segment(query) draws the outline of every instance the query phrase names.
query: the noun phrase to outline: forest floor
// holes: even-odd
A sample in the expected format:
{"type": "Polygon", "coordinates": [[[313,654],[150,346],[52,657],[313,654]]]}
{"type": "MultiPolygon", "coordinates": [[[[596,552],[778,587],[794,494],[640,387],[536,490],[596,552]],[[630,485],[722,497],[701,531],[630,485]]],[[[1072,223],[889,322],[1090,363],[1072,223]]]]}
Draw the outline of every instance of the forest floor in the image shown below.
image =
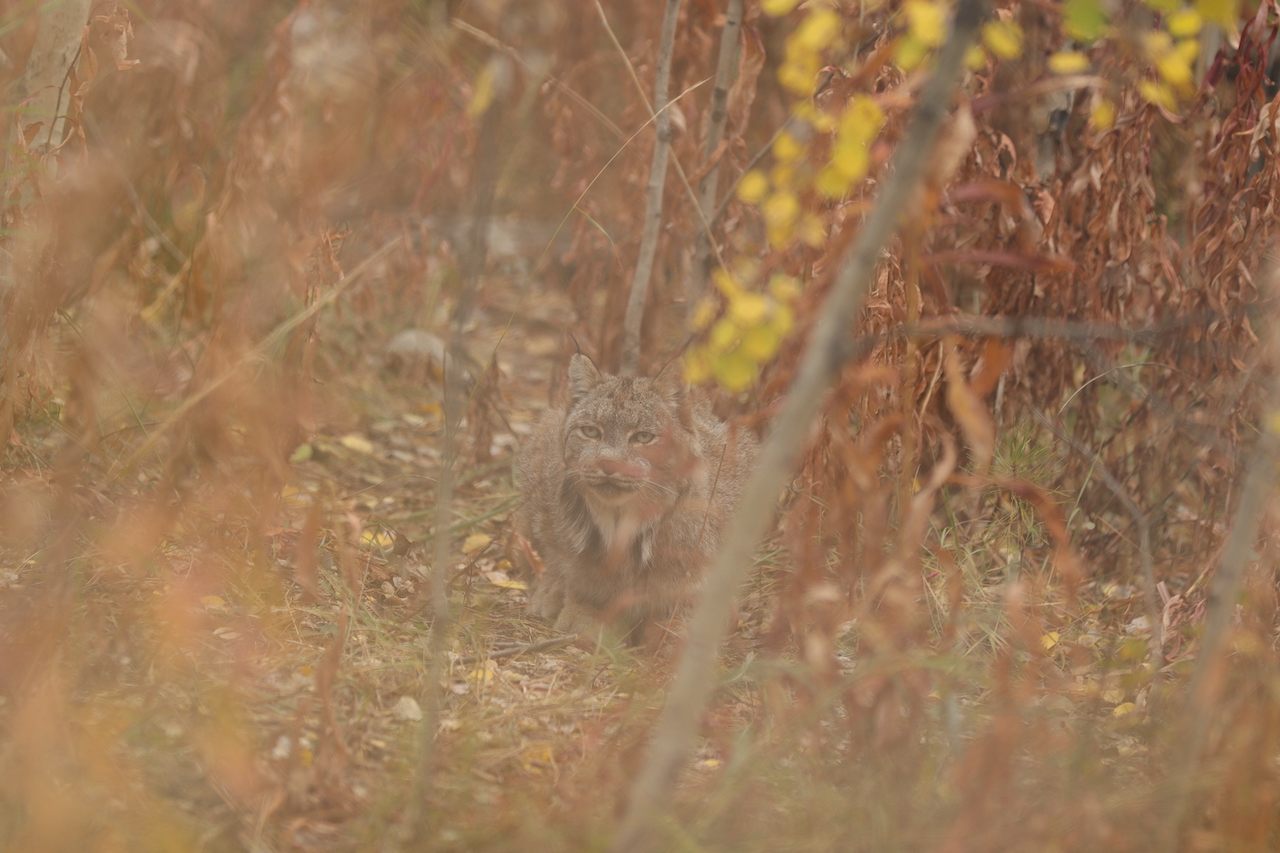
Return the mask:
{"type": "MultiPolygon", "coordinates": [[[[566,351],[563,295],[539,290],[487,283],[467,342],[478,361],[495,355],[497,380],[462,431],[446,583],[455,617],[440,683],[430,683],[431,604],[427,593],[442,435],[440,369],[430,359],[387,355],[392,322],[334,325],[317,355],[316,433],[292,461],[292,479],[269,508],[193,486],[190,514],[137,569],[105,532],[74,557],[82,578],[68,657],[78,673],[63,699],[0,708],[0,724],[21,733],[41,711],[57,723],[29,760],[66,762],[31,798],[42,806],[11,839],[43,839],[44,849],[351,850],[386,849],[419,789],[423,831],[410,850],[596,850],[607,845],[659,708],[675,654],[567,645],[509,655],[503,651],[553,640],[556,633],[525,609],[530,580],[511,566],[512,456],[541,407],[566,351]],[[317,536],[320,598],[310,601],[295,581],[317,536]],[[435,719],[434,746],[423,751],[423,726],[435,719]],[[320,529],[307,532],[316,505],[327,511],[320,529]]],[[[932,849],[965,801],[945,772],[962,745],[998,718],[993,663],[1006,643],[1008,583],[1018,564],[1044,563],[1043,535],[1008,502],[990,507],[992,518],[961,568],[971,617],[959,635],[937,639],[939,674],[905,760],[892,723],[877,722],[887,762],[868,765],[841,727],[858,708],[840,697],[849,684],[882,677],[855,666],[856,630],[848,629],[834,655],[842,671],[823,683],[797,662],[803,654],[764,655],[776,583],[787,571],[776,550],[763,551],[721,660],[721,686],[682,786],[670,832],[686,849],[932,849]]],[[[1143,632],[1141,591],[1097,583],[1082,590],[1083,610],[1040,641],[1063,675],[1063,684],[1027,701],[1041,722],[1059,733],[1088,724],[1090,748],[1076,747],[1069,760],[1094,755],[1114,791],[1144,774],[1142,651],[1124,645],[1143,632]]],[[[35,421],[20,436],[30,458],[55,458],[63,438],[54,420],[35,421]]],[[[17,596],[47,583],[29,554],[0,583],[17,596]]],[[[926,587],[936,610],[955,591],[932,569],[926,587]]],[[[921,648],[899,674],[921,671],[921,648]]],[[[105,487],[92,500],[113,500],[105,487]]]]}

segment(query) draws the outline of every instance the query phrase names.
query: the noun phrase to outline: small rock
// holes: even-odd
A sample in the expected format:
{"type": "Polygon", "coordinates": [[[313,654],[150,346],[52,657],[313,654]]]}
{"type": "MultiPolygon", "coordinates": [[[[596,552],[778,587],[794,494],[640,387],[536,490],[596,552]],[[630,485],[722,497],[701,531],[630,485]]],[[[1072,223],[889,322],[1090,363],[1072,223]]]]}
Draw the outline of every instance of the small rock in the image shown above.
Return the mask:
{"type": "Polygon", "coordinates": [[[423,717],[423,712],[418,702],[413,698],[409,696],[401,696],[392,709],[392,715],[397,719],[405,721],[421,721],[423,717]]]}

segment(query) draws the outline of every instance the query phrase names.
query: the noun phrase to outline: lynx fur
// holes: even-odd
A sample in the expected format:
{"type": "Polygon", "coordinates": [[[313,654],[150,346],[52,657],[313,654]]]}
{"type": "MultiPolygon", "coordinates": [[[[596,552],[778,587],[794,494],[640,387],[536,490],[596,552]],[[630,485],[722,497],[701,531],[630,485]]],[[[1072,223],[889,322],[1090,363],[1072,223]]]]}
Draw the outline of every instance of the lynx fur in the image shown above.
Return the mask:
{"type": "Polygon", "coordinates": [[[751,434],[718,421],[706,403],[693,401],[672,367],[655,378],[623,378],[602,373],[588,357],[577,353],[569,363],[567,400],[543,413],[522,450],[515,474],[524,499],[516,525],[545,569],[531,597],[531,609],[563,632],[592,636],[608,625],[633,642],[653,642],[662,625],[698,593],[705,567],[717,549],[727,522],[737,504],[757,446],[751,434]]]}

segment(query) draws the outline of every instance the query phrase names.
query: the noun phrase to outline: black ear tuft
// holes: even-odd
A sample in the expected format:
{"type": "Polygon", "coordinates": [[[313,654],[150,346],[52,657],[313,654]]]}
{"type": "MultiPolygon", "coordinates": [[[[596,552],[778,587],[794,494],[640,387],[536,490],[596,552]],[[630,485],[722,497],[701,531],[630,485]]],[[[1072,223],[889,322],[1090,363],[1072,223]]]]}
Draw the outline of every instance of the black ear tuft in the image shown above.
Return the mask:
{"type": "Polygon", "coordinates": [[[568,368],[568,383],[570,398],[570,406],[574,405],[583,397],[603,381],[603,375],[591,359],[580,352],[571,357],[568,368]]]}

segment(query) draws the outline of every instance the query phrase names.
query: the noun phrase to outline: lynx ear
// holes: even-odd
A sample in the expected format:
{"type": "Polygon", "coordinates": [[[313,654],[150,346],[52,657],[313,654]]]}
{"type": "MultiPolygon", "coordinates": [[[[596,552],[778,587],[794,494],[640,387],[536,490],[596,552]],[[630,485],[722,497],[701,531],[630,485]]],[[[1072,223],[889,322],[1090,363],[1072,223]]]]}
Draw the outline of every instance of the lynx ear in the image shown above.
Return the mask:
{"type": "Polygon", "coordinates": [[[662,396],[674,402],[678,402],[685,396],[686,388],[683,380],[682,361],[676,360],[667,364],[652,381],[654,390],[662,396]]]}
{"type": "Polygon", "coordinates": [[[570,399],[570,405],[574,404],[603,381],[603,375],[589,357],[579,352],[571,357],[568,368],[568,383],[570,399]]]}

